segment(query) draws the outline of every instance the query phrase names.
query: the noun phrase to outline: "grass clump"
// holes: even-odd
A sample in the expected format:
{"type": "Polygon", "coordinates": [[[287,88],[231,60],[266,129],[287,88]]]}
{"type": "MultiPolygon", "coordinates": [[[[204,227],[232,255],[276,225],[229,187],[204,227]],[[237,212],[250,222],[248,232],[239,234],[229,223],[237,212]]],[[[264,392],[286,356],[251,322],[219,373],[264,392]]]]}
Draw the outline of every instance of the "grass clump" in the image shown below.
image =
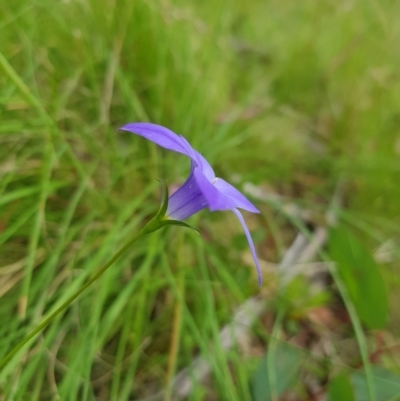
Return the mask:
{"type": "MultiPolygon", "coordinates": [[[[0,98],[0,357],[74,291],[156,212],[159,203],[157,179],[168,178],[172,184],[182,184],[189,168],[183,157],[168,153],[140,139],[115,130],[129,121],[153,121],[182,134],[207,157],[219,176],[234,180],[239,188],[249,181],[279,200],[279,207],[268,198],[255,200],[263,212],[249,221],[256,234],[261,260],[278,263],[299,229],[325,225],[324,215],[339,181],[345,181],[342,209],[337,213],[343,223],[382,264],[381,270],[391,304],[395,306],[398,289],[398,162],[400,147],[398,128],[399,83],[396,67],[400,54],[397,46],[399,35],[396,18],[400,11],[398,2],[303,2],[297,4],[255,1],[228,5],[224,2],[78,1],[49,2],[45,0],[0,3],[1,60],[0,98]],[[288,219],[280,206],[286,201],[308,213],[307,227],[288,219]]],[[[290,297],[290,309],[284,308],[288,300],[276,301],[276,275],[265,268],[265,283],[260,295],[271,301],[269,310],[254,328],[255,336],[244,349],[223,350],[218,331],[231,318],[235,308],[256,292],[256,278],[238,242],[236,222],[224,215],[204,215],[192,219],[203,231],[203,239],[174,227],[147,238],[135,246],[30,345],[29,350],[16,356],[0,373],[0,394],[4,400],[122,400],[140,399],[169,386],[176,372],[190,364],[196,354],[207,358],[212,370],[207,389],[196,383],[191,399],[251,400],[252,359],[262,356],[272,334],[303,349],[303,379],[292,390],[302,400],[306,400],[308,374],[317,377],[322,392],[340,364],[360,369],[359,351],[352,360],[339,352],[324,354],[321,362],[313,337],[327,341],[335,351],[344,340],[356,347],[351,322],[337,294],[336,284],[329,281],[317,296],[300,280],[298,295],[290,297]],[[315,309],[340,321],[340,331],[314,329],[315,309]],[[283,308],[285,312],[278,326],[271,324],[283,308]]],[[[398,310],[391,308],[388,323],[378,334],[367,332],[367,347],[381,346],[377,363],[395,373],[398,355],[385,352],[397,343],[398,310]]]]}

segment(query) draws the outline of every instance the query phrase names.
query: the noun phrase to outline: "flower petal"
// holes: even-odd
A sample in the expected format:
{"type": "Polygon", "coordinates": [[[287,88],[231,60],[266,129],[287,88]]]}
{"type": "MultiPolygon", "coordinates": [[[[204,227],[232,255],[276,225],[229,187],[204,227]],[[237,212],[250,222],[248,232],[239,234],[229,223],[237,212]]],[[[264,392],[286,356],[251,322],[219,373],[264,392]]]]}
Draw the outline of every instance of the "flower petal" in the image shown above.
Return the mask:
{"type": "Polygon", "coordinates": [[[259,211],[243,194],[230,184],[224,180],[219,177],[214,184],[214,185],[220,192],[229,197],[235,200],[236,207],[246,210],[253,213],[259,213],[259,211]]]}
{"type": "Polygon", "coordinates": [[[125,125],[119,129],[133,133],[143,137],[148,140],[149,140],[166,149],[174,151],[185,155],[191,158],[197,167],[201,169],[207,178],[210,180],[216,178],[213,170],[209,164],[203,156],[193,148],[185,138],[162,126],[150,123],[139,122],[137,123],[130,123],[125,125]]]}
{"type": "Polygon", "coordinates": [[[166,215],[168,219],[182,221],[208,206],[208,202],[204,196],[202,189],[198,185],[194,176],[194,168],[184,184],[175,192],[169,197],[166,215]]]}
{"type": "Polygon", "coordinates": [[[242,215],[239,210],[235,209],[232,209],[241,224],[248,241],[249,246],[256,266],[258,278],[258,283],[259,287],[261,287],[262,281],[261,269],[260,268],[258,259],[254,245],[252,238],[246,224],[242,215]]]}
{"type": "Polygon", "coordinates": [[[206,159],[197,151],[193,148],[191,146],[187,140],[183,137],[181,136],[182,140],[186,143],[186,147],[191,153],[189,157],[195,162],[196,166],[200,168],[200,169],[209,180],[212,181],[215,177],[215,175],[214,171],[206,159]]]}
{"type": "Polygon", "coordinates": [[[196,182],[208,204],[210,211],[225,210],[229,210],[234,208],[237,206],[237,202],[232,198],[225,195],[214,186],[207,178],[200,169],[194,167],[193,174],[196,182]]]}
{"type": "Polygon", "coordinates": [[[259,213],[258,209],[243,195],[236,189],[222,179],[218,178],[215,183],[211,183],[200,170],[195,168],[193,173],[197,183],[208,203],[210,211],[227,210],[235,208],[240,208],[255,213],[259,213]],[[218,184],[221,180],[222,182],[218,184]]]}
{"type": "Polygon", "coordinates": [[[187,148],[187,144],[181,137],[170,130],[162,126],[150,123],[139,122],[137,123],[129,123],[118,129],[121,130],[128,131],[143,137],[151,141],[164,148],[180,153],[184,154],[190,157],[190,152],[187,148]]]}

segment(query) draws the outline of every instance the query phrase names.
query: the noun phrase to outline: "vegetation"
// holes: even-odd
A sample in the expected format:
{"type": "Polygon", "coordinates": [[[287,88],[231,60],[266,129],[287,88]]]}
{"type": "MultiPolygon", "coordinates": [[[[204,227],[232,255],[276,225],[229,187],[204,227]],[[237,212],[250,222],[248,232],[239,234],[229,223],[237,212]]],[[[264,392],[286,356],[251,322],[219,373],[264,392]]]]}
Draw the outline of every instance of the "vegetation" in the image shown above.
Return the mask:
{"type": "Polygon", "coordinates": [[[399,219],[400,93],[399,2],[392,0],[301,1],[292,2],[252,0],[245,2],[90,0],[0,1],[0,359],[85,282],[155,215],[162,197],[158,181],[167,178],[173,187],[182,183],[189,172],[188,158],[163,150],[145,140],[116,130],[125,123],[151,120],[185,136],[210,161],[218,175],[237,185],[261,210],[261,215],[246,215],[264,270],[264,285],[258,290],[255,271],[241,228],[233,214],[201,212],[187,222],[201,230],[201,236],[180,227],[170,227],[143,238],[0,371],[0,400],[141,400],[165,389],[161,399],[173,399],[173,378],[199,355],[209,363],[210,373],[203,382],[194,380],[188,400],[311,400],[326,393],[330,400],[400,400],[399,219]],[[232,320],[235,310],[256,294],[266,306],[247,335],[226,350],[219,331],[232,320]],[[336,220],[312,259],[301,265],[295,259],[285,271],[299,271],[285,281],[278,267],[299,232],[309,239],[330,225],[327,213],[336,220]]]}

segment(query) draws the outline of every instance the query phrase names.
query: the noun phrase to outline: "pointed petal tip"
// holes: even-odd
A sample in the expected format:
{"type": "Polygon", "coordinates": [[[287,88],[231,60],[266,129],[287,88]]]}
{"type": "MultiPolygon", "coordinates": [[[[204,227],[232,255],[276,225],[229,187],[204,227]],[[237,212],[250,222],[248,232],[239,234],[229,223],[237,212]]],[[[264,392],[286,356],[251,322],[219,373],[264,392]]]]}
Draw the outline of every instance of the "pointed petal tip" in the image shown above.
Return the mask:
{"type": "Polygon", "coordinates": [[[131,132],[135,130],[138,126],[137,124],[143,124],[141,123],[128,123],[118,128],[118,131],[129,131],[131,132]]]}
{"type": "Polygon", "coordinates": [[[252,210],[248,210],[249,212],[258,214],[261,213],[260,210],[253,205],[254,209],[252,210]]]}
{"type": "Polygon", "coordinates": [[[254,204],[247,200],[247,198],[246,197],[247,202],[246,204],[242,206],[239,206],[237,207],[247,211],[251,213],[255,213],[257,214],[261,213],[259,209],[255,206],[254,205],[254,204]]]}
{"type": "Polygon", "coordinates": [[[128,131],[132,132],[132,129],[129,129],[129,125],[130,126],[133,124],[131,123],[127,124],[126,124],[118,128],[117,131],[128,131]]]}
{"type": "Polygon", "coordinates": [[[246,198],[248,202],[248,203],[247,207],[248,206],[245,210],[246,210],[252,213],[261,213],[259,209],[251,202],[246,198]]]}
{"type": "Polygon", "coordinates": [[[259,288],[261,287],[262,283],[262,275],[261,270],[253,241],[250,233],[242,215],[238,209],[235,208],[231,210],[237,217],[244,231],[246,237],[248,241],[249,246],[255,265],[257,272],[258,280],[258,284],[259,288]]]}

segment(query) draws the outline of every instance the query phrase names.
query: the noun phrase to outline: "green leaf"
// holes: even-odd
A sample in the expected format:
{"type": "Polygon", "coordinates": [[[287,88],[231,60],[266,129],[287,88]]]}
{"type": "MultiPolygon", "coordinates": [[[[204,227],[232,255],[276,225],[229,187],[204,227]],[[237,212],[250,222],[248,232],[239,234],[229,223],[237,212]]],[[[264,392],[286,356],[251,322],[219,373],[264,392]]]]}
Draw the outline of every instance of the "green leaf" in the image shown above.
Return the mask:
{"type": "MultiPolygon", "coordinates": [[[[38,186],[33,186],[24,188],[20,188],[11,192],[5,194],[0,197],[0,207],[8,203],[28,197],[39,192],[41,188],[38,184],[38,186]]],[[[67,186],[68,184],[67,182],[57,181],[53,181],[49,186],[49,192],[53,191],[60,188],[67,186]]]]}
{"type": "Polygon", "coordinates": [[[329,384],[328,389],[328,401],[356,401],[351,383],[347,375],[343,374],[339,374],[332,379],[329,384]]]}
{"type": "MultiPolygon", "coordinates": [[[[373,384],[375,391],[377,401],[396,401],[400,400],[400,376],[393,373],[385,369],[377,367],[372,367],[373,380],[373,384]]],[[[356,372],[351,375],[351,380],[356,396],[357,401],[369,401],[369,396],[366,378],[364,372],[356,372]]]]}
{"type": "Polygon", "coordinates": [[[267,360],[267,353],[263,358],[257,370],[253,376],[251,382],[251,386],[253,401],[268,401],[272,399],[271,394],[270,381],[274,376],[276,379],[276,392],[279,397],[292,384],[296,377],[300,367],[300,351],[296,348],[286,343],[280,342],[275,350],[274,367],[273,375],[269,372],[267,360]]]}
{"type": "Polygon", "coordinates": [[[342,228],[331,228],[329,235],[329,250],[331,257],[336,263],[338,272],[345,284],[359,316],[363,323],[372,329],[380,329],[385,327],[388,316],[388,300],[385,286],[377,265],[372,257],[359,241],[352,236],[348,231],[342,228]]]}

